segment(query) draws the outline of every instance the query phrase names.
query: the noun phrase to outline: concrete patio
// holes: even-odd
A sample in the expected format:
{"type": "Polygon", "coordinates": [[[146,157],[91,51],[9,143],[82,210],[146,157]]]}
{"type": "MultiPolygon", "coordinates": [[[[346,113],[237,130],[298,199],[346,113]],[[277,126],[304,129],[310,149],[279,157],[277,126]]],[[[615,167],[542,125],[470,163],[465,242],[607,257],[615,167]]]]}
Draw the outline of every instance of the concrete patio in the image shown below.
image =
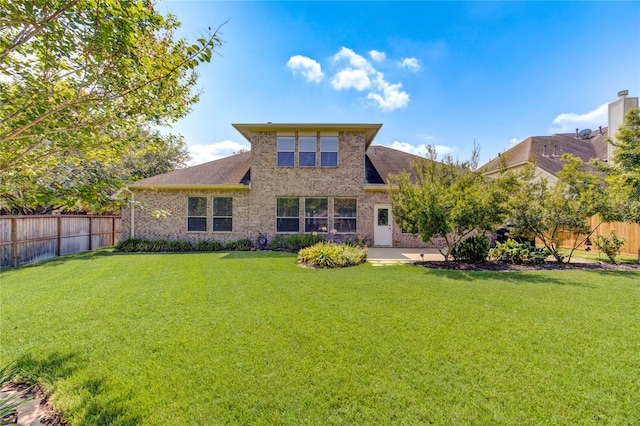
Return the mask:
{"type": "Polygon", "coordinates": [[[375,247],[370,247],[368,250],[368,256],[367,261],[377,266],[410,263],[423,260],[426,261],[444,261],[444,257],[436,249],[422,248],[397,248],[375,247]],[[419,255],[424,254],[424,259],[419,255]]]}

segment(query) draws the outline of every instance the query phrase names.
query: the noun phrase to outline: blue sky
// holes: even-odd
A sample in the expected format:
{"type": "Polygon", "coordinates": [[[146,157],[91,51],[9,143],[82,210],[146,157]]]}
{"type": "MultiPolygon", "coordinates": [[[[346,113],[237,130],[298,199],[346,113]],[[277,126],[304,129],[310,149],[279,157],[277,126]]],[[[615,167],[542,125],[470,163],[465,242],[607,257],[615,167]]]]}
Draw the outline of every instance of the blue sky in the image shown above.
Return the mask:
{"type": "Polygon", "coordinates": [[[616,99],[618,90],[629,90],[629,96],[640,96],[640,2],[266,2],[164,1],[156,6],[162,13],[171,12],[183,23],[178,35],[193,39],[228,20],[220,31],[224,43],[210,63],[199,67],[201,97],[193,112],[175,125],[173,130],[184,135],[195,164],[229,155],[249,143],[232,127],[231,123],[380,123],[384,124],[374,143],[423,154],[425,144],[436,146],[439,153],[450,153],[462,160],[468,159],[475,140],[481,149],[481,164],[529,136],[607,126],[606,104],[616,99]]]}

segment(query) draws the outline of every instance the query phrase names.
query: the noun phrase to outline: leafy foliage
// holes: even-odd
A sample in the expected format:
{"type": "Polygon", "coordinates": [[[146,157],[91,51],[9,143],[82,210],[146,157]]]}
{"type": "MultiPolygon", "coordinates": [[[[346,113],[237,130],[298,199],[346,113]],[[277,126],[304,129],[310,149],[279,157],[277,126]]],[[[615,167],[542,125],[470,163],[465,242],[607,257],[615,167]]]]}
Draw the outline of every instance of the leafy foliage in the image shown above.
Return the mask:
{"type": "MultiPolygon", "coordinates": [[[[13,421],[5,422],[6,419],[11,420],[16,413],[18,408],[29,401],[28,399],[24,399],[19,396],[20,395],[7,393],[0,396],[0,424],[3,425],[13,423],[13,421]]],[[[14,365],[9,364],[0,369],[0,388],[4,388],[13,378],[17,372],[14,365]]]]}
{"type": "Polygon", "coordinates": [[[619,254],[626,241],[623,237],[619,237],[613,229],[608,236],[602,235],[598,235],[594,242],[597,248],[608,256],[612,263],[616,263],[616,258],[619,254]]]}
{"type": "Polygon", "coordinates": [[[324,235],[318,234],[319,235],[307,234],[296,234],[290,235],[278,234],[269,242],[268,247],[271,250],[281,250],[295,252],[303,248],[309,247],[319,242],[325,241],[324,235]]]}
{"type": "Polygon", "coordinates": [[[451,254],[455,260],[464,260],[472,262],[482,262],[486,260],[489,254],[490,246],[489,240],[486,236],[478,235],[470,237],[455,244],[451,250],[451,254]]]}
{"type": "Polygon", "coordinates": [[[535,176],[533,166],[523,169],[518,176],[520,184],[514,187],[509,201],[512,219],[515,225],[512,235],[533,235],[544,245],[559,262],[570,261],[573,252],[585,238],[593,234],[598,225],[591,227],[588,220],[592,216],[599,215],[601,220],[608,221],[612,219],[612,208],[604,176],[585,166],[581,159],[569,154],[564,154],[561,158],[565,163],[562,170],[557,173],[557,180],[552,186],[544,179],[535,176]],[[571,234],[575,236],[567,257],[560,252],[560,241],[571,234]]]}
{"type": "Polygon", "coordinates": [[[301,249],[298,253],[298,263],[304,263],[315,267],[324,268],[330,268],[354,266],[364,263],[367,258],[367,249],[349,245],[330,242],[320,242],[312,246],[301,249]]]}
{"type": "Polygon", "coordinates": [[[551,253],[547,248],[536,248],[528,241],[520,243],[510,238],[504,243],[497,242],[495,247],[489,251],[489,256],[493,259],[514,264],[541,264],[545,263],[547,258],[551,253]]]}
{"type": "Polygon", "coordinates": [[[253,245],[251,241],[246,238],[225,243],[217,241],[199,241],[195,244],[188,241],[168,241],[163,239],[153,240],[137,238],[127,238],[119,242],[115,247],[116,251],[123,252],[178,252],[201,251],[250,251],[253,245]]]}
{"type": "Polygon", "coordinates": [[[216,31],[191,44],[185,39],[176,39],[174,35],[180,24],[172,15],[161,16],[150,1],[126,0],[30,0],[22,1],[0,0],[0,92],[0,190],[2,206],[36,210],[54,205],[72,207],[84,202],[90,210],[98,211],[108,194],[113,194],[127,180],[119,172],[121,158],[138,155],[140,137],[135,136],[141,126],[162,126],[173,122],[188,113],[192,104],[197,101],[195,68],[202,62],[210,62],[213,50],[221,43],[216,31]]]}
{"type": "Polygon", "coordinates": [[[412,166],[415,177],[415,183],[408,171],[390,177],[393,188],[390,192],[394,215],[398,224],[408,232],[420,234],[420,238],[425,242],[438,238],[444,240],[444,244],[436,244],[442,255],[448,259],[454,246],[475,231],[486,231],[494,229],[507,216],[506,204],[511,188],[517,184],[514,174],[503,169],[501,175],[491,180],[483,176],[481,171],[476,169],[479,150],[475,147],[472,160],[462,163],[455,161],[449,156],[441,162],[437,161],[437,155],[435,148],[428,146],[427,158],[416,161],[412,166]]]}

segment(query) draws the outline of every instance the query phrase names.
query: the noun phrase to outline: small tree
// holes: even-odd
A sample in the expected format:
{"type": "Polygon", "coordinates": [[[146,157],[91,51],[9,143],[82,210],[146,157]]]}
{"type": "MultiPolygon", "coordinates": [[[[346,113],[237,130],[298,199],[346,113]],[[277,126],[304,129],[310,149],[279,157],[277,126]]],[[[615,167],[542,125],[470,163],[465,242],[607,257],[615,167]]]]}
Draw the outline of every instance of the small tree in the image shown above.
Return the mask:
{"type": "Polygon", "coordinates": [[[611,221],[611,205],[603,175],[585,168],[581,159],[565,153],[561,158],[565,163],[564,167],[557,175],[557,182],[552,186],[544,179],[535,176],[532,168],[523,170],[520,175],[520,184],[515,188],[511,198],[511,216],[516,224],[515,233],[534,234],[559,262],[569,261],[575,249],[581,244],[585,237],[590,237],[600,225],[590,226],[588,219],[598,214],[603,221],[611,221]],[[560,251],[560,241],[570,234],[574,236],[569,254],[566,258],[560,251]]]}
{"type": "Polygon", "coordinates": [[[616,232],[613,229],[608,236],[598,235],[595,241],[595,244],[597,248],[608,256],[612,263],[616,263],[615,259],[620,252],[626,240],[623,238],[618,236],[616,232]]]}
{"type": "Polygon", "coordinates": [[[516,183],[512,174],[505,174],[494,180],[488,180],[476,168],[479,150],[474,148],[472,160],[462,163],[455,161],[449,156],[441,162],[437,161],[437,154],[434,147],[427,146],[427,158],[419,159],[411,165],[415,175],[415,182],[407,171],[390,177],[392,188],[390,195],[394,215],[397,223],[407,231],[420,234],[421,240],[425,242],[431,241],[435,243],[440,253],[448,260],[452,249],[456,244],[475,233],[491,230],[504,219],[507,212],[505,207],[509,192],[508,186],[516,183]],[[444,244],[438,244],[437,238],[441,238],[444,244]]]}

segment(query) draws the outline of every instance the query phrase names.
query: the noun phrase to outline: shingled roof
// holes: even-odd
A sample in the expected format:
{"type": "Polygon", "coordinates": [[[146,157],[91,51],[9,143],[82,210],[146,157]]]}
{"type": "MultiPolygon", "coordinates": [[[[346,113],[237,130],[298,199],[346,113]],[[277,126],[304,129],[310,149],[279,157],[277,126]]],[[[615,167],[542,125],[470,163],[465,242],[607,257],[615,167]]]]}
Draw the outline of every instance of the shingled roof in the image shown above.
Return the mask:
{"type": "MultiPolygon", "coordinates": [[[[220,159],[144,179],[130,185],[130,189],[143,189],[147,188],[162,189],[172,189],[206,187],[232,187],[239,188],[244,185],[248,187],[250,180],[250,174],[251,152],[245,152],[220,159]]],[[[375,145],[369,147],[366,153],[365,160],[366,184],[381,185],[388,185],[388,174],[397,174],[403,171],[409,172],[413,178],[414,173],[410,166],[418,157],[414,155],[383,146],[375,145]]]]}
{"type": "Polygon", "coordinates": [[[515,166],[530,162],[535,162],[539,168],[555,176],[562,168],[564,164],[560,158],[565,152],[580,158],[586,163],[595,158],[603,160],[607,158],[607,144],[606,140],[607,128],[590,133],[588,138],[582,139],[573,134],[556,134],[549,136],[534,136],[526,139],[487,163],[482,167],[488,173],[495,172],[500,167],[501,157],[505,158],[508,166],[515,166]]]}
{"type": "Polygon", "coordinates": [[[172,188],[205,186],[223,186],[249,185],[250,173],[251,152],[244,152],[238,154],[201,164],[144,179],[133,183],[129,188],[172,188]]]}

